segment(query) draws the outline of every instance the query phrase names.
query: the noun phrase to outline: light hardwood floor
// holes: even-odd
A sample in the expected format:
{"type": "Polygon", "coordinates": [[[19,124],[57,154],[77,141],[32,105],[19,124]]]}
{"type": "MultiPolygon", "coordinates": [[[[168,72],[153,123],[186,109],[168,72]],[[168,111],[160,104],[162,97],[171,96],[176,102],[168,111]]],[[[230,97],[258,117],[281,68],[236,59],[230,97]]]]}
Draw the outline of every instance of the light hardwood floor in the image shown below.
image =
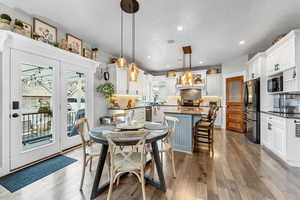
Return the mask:
{"type": "MultiPolygon", "coordinates": [[[[220,199],[233,200],[237,199],[254,200],[275,199],[300,200],[300,169],[290,169],[280,162],[275,159],[258,145],[250,143],[241,134],[222,130],[224,131],[215,131],[215,152],[214,157],[209,156],[208,152],[204,150],[198,153],[188,154],[176,152],[175,157],[176,161],[177,175],[176,179],[172,178],[172,172],[170,162],[164,161],[164,169],[167,188],[167,192],[163,193],[153,188],[152,186],[146,185],[146,194],[148,200],[214,200],[220,199]]],[[[75,150],[66,155],[78,159],[77,162],[48,176],[12,194],[0,186],[0,200],[88,200],[89,198],[96,166],[95,160],[92,173],[87,171],[83,192],[79,192],[79,188],[81,173],[81,150],[75,150]]],[[[114,188],[112,199],[125,200],[131,199],[136,200],[141,199],[141,188],[135,177],[128,176],[128,178],[122,179],[119,186],[114,188]]],[[[98,197],[97,200],[102,200],[106,199],[106,193],[98,197]]],[[[104,178],[107,179],[106,168],[104,178]]]]}

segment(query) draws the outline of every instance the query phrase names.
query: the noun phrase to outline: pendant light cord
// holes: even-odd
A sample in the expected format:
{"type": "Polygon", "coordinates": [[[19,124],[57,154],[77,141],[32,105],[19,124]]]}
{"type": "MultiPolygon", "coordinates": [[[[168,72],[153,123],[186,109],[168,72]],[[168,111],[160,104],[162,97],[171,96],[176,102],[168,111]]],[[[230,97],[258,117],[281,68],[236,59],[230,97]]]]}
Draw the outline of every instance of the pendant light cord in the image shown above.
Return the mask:
{"type": "Polygon", "coordinates": [[[135,14],[133,14],[132,17],[132,58],[134,64],[135,61],[135,14]]]}
{"type": "Polygon", "coordinates": [[[190,59],[189,66],[189,67],[191,71],[191,66],[192,54],[189,54],[189,61],[190,59]]]}
{"type": "Polygon", "coordinates": [[[121,55],[119,56],[123,57],[123,12],[121,8],[121,55]]]}

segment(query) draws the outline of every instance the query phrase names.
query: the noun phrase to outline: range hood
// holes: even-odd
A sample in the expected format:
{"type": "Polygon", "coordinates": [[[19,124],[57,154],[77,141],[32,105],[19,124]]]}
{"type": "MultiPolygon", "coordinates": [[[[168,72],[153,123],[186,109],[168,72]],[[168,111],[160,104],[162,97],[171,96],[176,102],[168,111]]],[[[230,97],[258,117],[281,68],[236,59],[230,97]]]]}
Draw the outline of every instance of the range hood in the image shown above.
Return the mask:
{"type": "Polygon", "coordinates": [[[187,89],[196,89],[203,90],[205,88],[205,84],[203,83],[204,84],[200,84],[188,85],[179,85],[175,86],[178,87],[176,88],[180,90],[187,89]]]}

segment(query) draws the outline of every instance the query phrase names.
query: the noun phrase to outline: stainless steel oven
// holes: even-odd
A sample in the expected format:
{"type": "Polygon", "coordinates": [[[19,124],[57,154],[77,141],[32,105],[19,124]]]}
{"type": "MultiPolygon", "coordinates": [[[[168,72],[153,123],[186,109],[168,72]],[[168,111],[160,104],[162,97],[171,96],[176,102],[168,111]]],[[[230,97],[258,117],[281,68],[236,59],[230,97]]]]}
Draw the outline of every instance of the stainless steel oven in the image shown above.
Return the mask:
{"type": "Polygon", "coordinates": [[[268,80],[268,92],[279,92],[283,91],[283,76],[281,75],[279,76],[273,77],[269,79],[268,80]]]}

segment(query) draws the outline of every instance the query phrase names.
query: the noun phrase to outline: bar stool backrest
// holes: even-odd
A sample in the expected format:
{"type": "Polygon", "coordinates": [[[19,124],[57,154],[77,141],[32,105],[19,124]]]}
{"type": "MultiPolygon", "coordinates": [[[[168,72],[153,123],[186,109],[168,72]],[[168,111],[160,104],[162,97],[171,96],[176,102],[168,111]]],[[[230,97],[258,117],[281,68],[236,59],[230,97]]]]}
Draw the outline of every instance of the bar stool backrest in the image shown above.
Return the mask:
{"type": "Polygon", "coordinates": [[[214,104],[213,104],[211,105],[210,106],[209,111],[207,117],[210,121],[211,120],[215,111],[216,108],[217,110],[218,106],[214,104]]]}

